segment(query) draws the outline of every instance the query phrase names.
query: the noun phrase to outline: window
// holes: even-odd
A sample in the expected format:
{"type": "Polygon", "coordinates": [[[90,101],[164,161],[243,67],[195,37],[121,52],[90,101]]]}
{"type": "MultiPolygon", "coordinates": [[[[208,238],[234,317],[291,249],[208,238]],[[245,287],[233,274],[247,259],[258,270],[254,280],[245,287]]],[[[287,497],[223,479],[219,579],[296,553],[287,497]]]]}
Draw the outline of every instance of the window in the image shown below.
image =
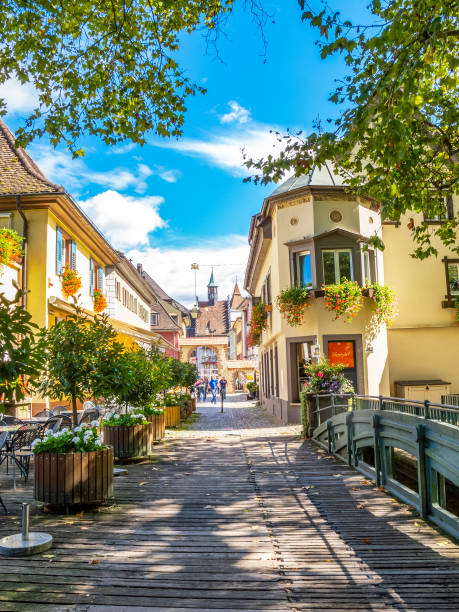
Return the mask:
{"type": "Polygon", "coordinates": [[[142,320],[147,323],[148,323],[148,311],[141,305],[139,305],[139,315],[142,320]]]}
{"type": "Polygon", "coordinates": [[[326,285],[340,283],[342,278],[344,277],[350,280],[354,280],[353,274],[352,257],[352,249],[339,249],[335,250],[322,250],[323,273],[324,283],[326,285]]]}
{"type": "Polygon", "coordinates": [[[64,266],[73,270],[76,270],[76,265],[77,249],[75,241],[72,240],[69,235],[64,232],[61,227],[56,227],[56,274],[61,275],[64,266]]]}
{"type": "Polygon", "coordinates": [[[157,312],[151,312],[151,326],[158,326],[159,324],[159,316],[157,312]]]}
{"type": "Polygon", "coordinates": [[[119,281],[115,280],[115,291],[116,299],[119,301],[121,301],[121,286],[119,281]]]}
{"type": "Polygon", "coordinates": [[[301,252],[295,253],[294,267],[295,285],[302,287],[312,287],[312,279],[311,256],[310,251],[303,251],[301,252]]]}
{"type": "Polygon", "coordinates": [[[178,315],[171,315],[171,319],[173,320],[175,324],[178,324],[178,315]]]}
{"type": "Polygon", "coordinates": [[[364,254],[363,255],[364,279],[363,277],[363,279],[364,283],[369,282],[371,282],[371,278],[370,259],[370,252],[366,251],[362,253],[364,254]]]}
{"type": "Polygon", "coordinates": [[[447,267],[447,273],[448,293],[453,296],[459,296],[459,262],[448,262],[447,267]]]}
{"type": "Polygon", "coordinates": [[[96,262],[90,257],[90,294],[93,295],[95,289],[103,291],[103,287],[104,271],[102,267],[96,262]]]}
{"type": "Polygon", "coordinates": [[[0,228],[4,228],[9,229],[11,228],[11,213],[0,213],[0,228]]]}

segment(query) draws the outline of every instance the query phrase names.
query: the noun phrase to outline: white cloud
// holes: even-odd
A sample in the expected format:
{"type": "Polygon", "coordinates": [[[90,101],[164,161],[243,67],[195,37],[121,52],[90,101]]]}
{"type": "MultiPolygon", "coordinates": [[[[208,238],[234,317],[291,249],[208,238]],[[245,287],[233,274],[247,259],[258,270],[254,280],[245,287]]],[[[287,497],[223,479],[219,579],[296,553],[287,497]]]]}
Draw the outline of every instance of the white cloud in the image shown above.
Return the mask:
{"type": "Polygon", "coordinates": [[[225,170],[236,176],[247,176],[249,171],[244,165],[243,149],[249,158],[257,159],[271,154],[276,155],[281,151],[284,145],[284,141],[279,142],[278,138],[275,134],[275,130],[265,126],[242,130],[239,129],[228,134],[213,135],[207,139],[184,139],[166,142],[154,141],[153,145],[165,148],[170,148],[191,156],[202,157],[212,164],[225,170]]]}
{"type": "Polygon", "coordinates": [[[181,171],[174,169],[168,169],[161,166],[155,166],[155,172],[160,178],[169,183],[175,183],[181,176],[181,171]]]}
{"type": "Polygon", "coordinates": [[[235,122],[241,124],[248,122],[250,119],[250,111],[241,106],[237,101],[232,100],[228,102],[228,104],[230,111],[220,117],[220,122],[225,124],[235,122]]]}
{"type": "Polygon", "coordinates": [[[56,183],[64,185],[68,189],[78,193],[82,185],[90,183],[117,190],[121,190],[131,187],[138,193],[143,193],[149,188],[145,179],[155,173],[150,167],[143,163],[138,163],[135,169],[131,170],[123,167],[116,167],[106,171],[96,171],[90,170],[81,158],[73,159],[70,153],[53,149],[44,145],[32,145],[29,152],[45,175],[56,183]]]}
{"type": "Polygon", "coordinates": [[[159,196],[150,196],[138,197],[126,196],[112,190],[108,190],[79,203],[85,212],[104,233],[115,248],[120,249],[130,248],[149,244],[148,233],[166,226],[166,222],[162,219],[159,213],[159,206],[165,200],[159,196]]]}
{"type": "Polygon", "coordinates": [[[166,247],[150,247],[131,249],[127,254],[134,264],[141,263],[144,268],[169,295],[188,306],[192,306],[194,302],[194,273],[191,269],[191,264],[196,262],[201,265],[197,273],[197,291],[199,299],[203,300],[207,299],[207,287],[213,263],[215,281],[218,286],[219,298],[223,299],[232,294],[236,278],[242,291],[244,273],[249,251],[249,247],[246,235],[230,235],[228,236],[216,236],[209,240],[201,240],[195,239],[192,246],[172,248],[166,247]]]}
{"type": "Polygon", "coordinates": [[[5,98],[7,106],[8,115],[23,114],[29,113],[37,107],[39,103],[37,91],[31,83],[21,84],[19,80],[15,78],[10,78],[4,83],[0,85],[0,98],[5,98]]]}

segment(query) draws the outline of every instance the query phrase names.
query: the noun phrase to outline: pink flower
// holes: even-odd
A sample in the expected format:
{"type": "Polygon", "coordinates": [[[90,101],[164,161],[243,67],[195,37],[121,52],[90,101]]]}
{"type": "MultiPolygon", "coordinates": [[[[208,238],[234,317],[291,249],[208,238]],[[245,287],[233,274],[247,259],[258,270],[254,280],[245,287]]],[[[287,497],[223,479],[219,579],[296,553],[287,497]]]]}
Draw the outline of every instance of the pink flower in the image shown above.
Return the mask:
{"type": "Polygon", "coordinates": [[[318,377],[322,378],[324,376],[323,372],[318,372],[317,375],[318,377]]]}

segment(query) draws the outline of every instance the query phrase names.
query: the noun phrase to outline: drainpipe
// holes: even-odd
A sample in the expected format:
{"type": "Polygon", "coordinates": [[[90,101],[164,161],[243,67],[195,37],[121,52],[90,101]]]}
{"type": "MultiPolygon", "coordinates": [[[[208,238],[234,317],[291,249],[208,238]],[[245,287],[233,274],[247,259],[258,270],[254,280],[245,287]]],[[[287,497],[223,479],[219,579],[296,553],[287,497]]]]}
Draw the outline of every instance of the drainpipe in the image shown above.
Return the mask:
{"type": "Polygon", "coordinates": [[[23,248],[24,252],[22,266],[22,286],[21,288],[23,292],[22,300],[22,304],[25,310],[27,306],[27,286],[28,248],[28,223],[23,211],[20,206],[20,195],[16,195],[16,209],[22,218],[23,222],[23,229],[22,234],[24,239],[23,244],[23,248]]]}

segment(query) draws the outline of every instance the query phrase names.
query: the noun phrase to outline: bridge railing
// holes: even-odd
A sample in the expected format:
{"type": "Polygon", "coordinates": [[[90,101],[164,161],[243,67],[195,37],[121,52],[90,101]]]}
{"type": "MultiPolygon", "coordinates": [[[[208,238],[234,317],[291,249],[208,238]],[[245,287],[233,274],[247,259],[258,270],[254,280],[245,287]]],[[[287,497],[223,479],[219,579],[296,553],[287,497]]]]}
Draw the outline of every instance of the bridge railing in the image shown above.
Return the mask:
{"type": "MultiPolygon", "coordinates": [[[[423,402],[416,403],[410,408],[419,409],[422,414],[404,411],[405,402],[399,411],[399,398],[390,398],[384,405],[384,409],[374,408],[374,399],[380,402],[380,398],[363,398],[370,407],[363,407],[365,402],[360,403],[360,408],[344,411],[329,418],[314,429],[312,439],[333,454],[358,470],[366,476],[375,480],[377,485],[386,489],[417,509],[422,517],[431,520],[453,535],[459,537],[458,501],[459,497],[459,426],[450,423],[442,405],[432,407],[439,413],[423,410],[423,402]],[[400,460],[410,466],[410,477],[416,482],[412,488],[407,483],[406,477],[398,469],[400,460]],[[443,420],[435,419],[439,415],[443,420]]],[[[354,401],[355,408],[359,402],[357,396],[354,401]]]]}
{"type": "Polygon", "coordinates": [[[459,408],[459,394],[451,394],[447,395],[442,395],[441,400],[442,398],[442,404],[450,405],[451,406],[455,406],[459,408]]]}
{"type": "MultiPolygon", "coordinates": [[[[454,425],[459,427],[459,405],[450,402],[446,403],[435,403],[428,401],[421,401],[402,398],[381,396],[368,396],[352,394],[317,394],[303,393],[301,397],[303,430],[305,437],[309,437],[314,429],[333,416],[345,412],[368,409],[375,410],[387,410],[409,414],[454,425]]],[[[455,396],[442,396],[442,399],[449,398],[458,398],[459,403],[459,395],[455,396]]]]}

